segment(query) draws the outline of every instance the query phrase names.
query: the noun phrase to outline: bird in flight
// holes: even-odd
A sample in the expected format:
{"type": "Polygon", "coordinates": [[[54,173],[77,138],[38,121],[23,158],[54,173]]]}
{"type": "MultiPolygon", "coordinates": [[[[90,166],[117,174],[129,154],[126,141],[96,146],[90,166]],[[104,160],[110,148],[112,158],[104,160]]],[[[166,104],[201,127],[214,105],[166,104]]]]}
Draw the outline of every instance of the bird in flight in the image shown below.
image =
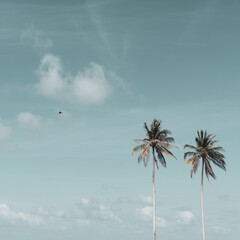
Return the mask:
{"type": "Polygon", "coordinates": [[[61,110],[60,112],[59,110],[58,114],[62,114],[61,110]]]}

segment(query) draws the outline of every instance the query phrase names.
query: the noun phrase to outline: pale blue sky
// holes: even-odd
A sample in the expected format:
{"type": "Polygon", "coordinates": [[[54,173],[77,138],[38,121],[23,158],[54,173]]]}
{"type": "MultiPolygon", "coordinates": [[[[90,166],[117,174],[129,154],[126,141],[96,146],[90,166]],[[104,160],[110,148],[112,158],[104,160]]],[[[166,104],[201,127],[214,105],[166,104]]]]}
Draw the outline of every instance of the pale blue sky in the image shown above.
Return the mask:
{"type": "Polygon", "coordinates": [[[167,169],[160,168],[156,176],[157,195],[158,239],[178,240],[201,239],[200,175],[190,179],[190,167],[186,166],[183,159],[183,144],[193,144],[196,131],[202,129],[217,135],[220,145],[226,149],[227,172],[216,169],[217,180],[205,184],[206,237],[213,240],[238,240],[240,225],[240,194],[238,190],[239,177],[238,140],[240,114],[239,79],[240,46],[239,42],[240,2],[217,0],[208,1],[130,0],[66,1],[58,0],[38,1],[28,0],[14,1],[0,0],[0,160],[0,238],[6,240],[44,240],[88,239],[120,240],[124,239],[143,240],[152,239],[151,200],[152,193],[151,172],[151,161],[147,168],[137,165],[137,156],[131,157],[131,151],[135,144],[134,139],[145,137],[143,122],[150,124],[153,118],[162,119],[163,127],[171,130],[179,150],[173,150],[178,161],[167,158],[167,169]],[[60,109],[64,114],[58,115],[60,109]]]}

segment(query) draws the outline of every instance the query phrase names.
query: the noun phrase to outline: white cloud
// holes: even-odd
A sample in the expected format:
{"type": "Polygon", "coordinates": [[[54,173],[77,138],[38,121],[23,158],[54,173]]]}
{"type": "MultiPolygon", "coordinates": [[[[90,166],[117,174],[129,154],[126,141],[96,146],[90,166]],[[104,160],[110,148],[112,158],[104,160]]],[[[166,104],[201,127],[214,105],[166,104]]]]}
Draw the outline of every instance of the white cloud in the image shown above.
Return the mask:
{"type": "Polygon", "coordinates": [[[3,141],[9,138],[13,133],[13,132],[12,128],[1,123],[0,124],[0,141],[3,141]]]}
{"type": "Polygon", "coordinates": [[[81,200],[80,200],[83,205],[85,206],[89,204],[89,200],[87,199],[82,198],[81,200]]]}
{"type": "Polygon", "coordinates": [[[37,88],[44,96],[53,98],[57,99],[61,99],[65,98],[64,93],[67,89],[67,79],[62,78],[62,67],[61,62],[59,58],[53,55],[49,54],[48,54],[43,57],[38,72],[40,79],[40,81],[38,85],[37,83],[37,88]]]}
{"type": "Polygon", "coordinates": [[[16,211],[11,208],[6,204],[0,204],[0,219],[11,223],[12,224],[26,224],[31,226],[38,227],[45,229],[53,229],[64,230],[68,227],[73,226],[76,224],[76,220],[72,220],[71,216],[69,219],[66,217],[64,212],[60,210],[58,211],[48,211],[44,209],[40,208],[32,214],[21,211],[16,211]]]}
{"type": "Polygon", "coordinates": [[[168,226],[168,225],[167,221],[163,218],[160,217],[156,217],[156,225],[160,227],[164,227],[168,226]]]}
{"type": "Polygon", "coordinates": [[[148,220],[152,218],[153,211],[153,207],[149,206],[146,206],[140,209],[137,209],[137,212],[144,220],[148,220]]]}
{"type": "Polygon", "coordinates": [[[140,194],[139,196],[141,201],[146,204],[152,204],[153,201],[152,196],[148,195],[144,195],[140,194]]]}
{"type": "Polygon", "coordinates": [[[213,226],[215,227],[212,227],[213,231],[217,233],[228,233],[232,231],[229,229],[229,228],[217,226],[213,226]]]}
{"type": "MultiPolygon", "coordinates": [[[[140,217],[142,220],[147,221],[152,221],[153,217],[153,207],[151,206],[145,206],[145,207],[138,209],[137,208],[137,213],[140,217]]],[[[168,225],[167,221],[163,218],[156,216],[156,225],[160,227],[164,227],[168,226],[168,225]]]]}
{"type": "Polygon", "coordinates": [[[110,223],[115,222],[120,223],[121,219],[114,213],[103,205],[94,200],[82,199],[78,207],[78,211],[75,210],[67,213],[61,210],[47,210],[43,208],[38,208],[37,210],[33,210],[29,213],[22,211],[17,211],[10,207],[6,204],[0,204],[0,220],[8,223],[17,225],[22,224],[31,226],[36,228],[44,229],[48,229],[63,230],[76,228],[77,229],[90,225],[94,222],[94,224],[108,221],[110,223]]]}
{"type": "Polygon", "coordinates": [[[190,224],[194,218],[194,216],[192,212],[188,211],[179,211],[177,214],[176,219],[177,217],[177,222],[180,224],[186,225],[184,224],[190,224]]]}
{"type": "Polygon", "coordinates": [[[64,72],[60,58],[51,54],[46,54],[42,59],[39,68],[37,72],[40,79],[39,83],[36,85],[37,89],[43,96],[59,100],[66,100],[72,102],[84,103],[91,104],[98,104],[104,102],[110,95],[113,89],[109,82],[113,77],[116,82],[116,77],[108,72],[104,71],[103,67],[95,63],[91,63],[83,72],[80,72],[73,76],[64,72]]]}
{"type": "Polygon", "coordinates": [[[72,86],[69,87],[71,87],[71,91],[75,97],[79,102],[93,103],[97,103],[102,102],[108,97],[111,92],[111,88],[105,77],[105,73],[104,72],[103,67],[95,63],[91,63],[89,68],[85,68],[85,69],[84,73],[78,73],[76,77],[73,80],[72,86]]]}
{"type": "Polygon", "coordinates": [[[38,31],[32,27],[22,32],[21,39],[24,39],[32,41],[33,45],[34,48],[39,49],[46,50],[50,49],[53,45],[53,42],[49,39],[43,36],[42,32],[40,31],[38,31]]]}
{"type": "Polygon", "coordinates": [[[113,220],[119,222],[121,222],[121,220],[118,216],[108,209],[103,205],[98,203],[99,202],[95,200],[81,199],[79,206],[80,215],[82,218],[82,220],[87,220],[89,221],[94,220],[98,220],[103,221],[101,220],[109,221],[113,220]]]}
{"type": "Polygon", "coordinates": [[[41,122],[41,118],[42,120],[41,116],[37,116],[32,114],[33,113],[27,112],[22,112],[18,114],[17,119],[19,123],[20,124],[24,126],[36,128],[39,127],[39,126],[41,122]]]}
{"type": "Polygon", "coordinates": [[[41,217],[25,213],[21,212],[16,212],[9,208],[9,206],[5,204],[1,204],[0,207],[0,217],[4,219],[8,220],[13,223],[17,221],[22,221],[27,223],[31,225],[35,224],[40,225],[38,224],[43,224],[43,220],[41,217]]]}

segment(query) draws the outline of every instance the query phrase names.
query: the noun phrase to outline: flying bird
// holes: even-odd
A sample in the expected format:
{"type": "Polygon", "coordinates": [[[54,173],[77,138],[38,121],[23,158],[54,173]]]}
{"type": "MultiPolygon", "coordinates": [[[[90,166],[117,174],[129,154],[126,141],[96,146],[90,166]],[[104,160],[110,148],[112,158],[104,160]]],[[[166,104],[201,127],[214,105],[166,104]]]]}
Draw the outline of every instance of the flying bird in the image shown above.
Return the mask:
{"type": "Polygon", "coordinates": [[[58,114],[62,114],[61,110],[60,112],[59,110],[58,114]]]}

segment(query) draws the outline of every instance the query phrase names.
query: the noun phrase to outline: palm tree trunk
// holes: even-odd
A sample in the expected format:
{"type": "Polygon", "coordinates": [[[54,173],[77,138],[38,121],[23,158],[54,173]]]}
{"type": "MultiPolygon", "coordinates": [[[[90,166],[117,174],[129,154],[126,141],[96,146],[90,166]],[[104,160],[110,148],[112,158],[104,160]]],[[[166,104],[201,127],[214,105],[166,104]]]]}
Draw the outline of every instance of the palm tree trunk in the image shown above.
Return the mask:
{"type": "Polygon", "coordinates": [[[202,162],[202,166],[201,181],[201,198],[202,214],[202,226],[203,236],[203,240],[205,240],[205,231],[204,218],[204,214],[203,199],[203,179],[204,163],[204,159],[202,162]]]}
{"type": "Polygon", "coordinates": [[[153,192],[153,232],[154,240],[156,240],[156,200],[155,191],[156,193],[155,188],[155,164],[154,149],[153,152],[153,169],[152,176],[153,192]]]}

